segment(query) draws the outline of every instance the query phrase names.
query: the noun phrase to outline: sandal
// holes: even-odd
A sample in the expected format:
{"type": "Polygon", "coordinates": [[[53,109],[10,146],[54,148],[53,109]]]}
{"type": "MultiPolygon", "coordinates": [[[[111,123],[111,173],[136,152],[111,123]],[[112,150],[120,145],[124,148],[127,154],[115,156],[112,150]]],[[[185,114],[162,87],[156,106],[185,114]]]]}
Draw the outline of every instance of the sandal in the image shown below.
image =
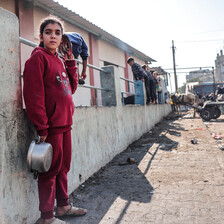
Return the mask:
{"type": "Polygon", "coordinates": [[[62,215],[59,215],[55,214],[55,217],[59,217],[57,218],[68,216],[74,216],[74,217],[86,215],[87,211],[86,209],[74,207],[71,205],[69,206],[71,206],[69,210],[62,215]]]}

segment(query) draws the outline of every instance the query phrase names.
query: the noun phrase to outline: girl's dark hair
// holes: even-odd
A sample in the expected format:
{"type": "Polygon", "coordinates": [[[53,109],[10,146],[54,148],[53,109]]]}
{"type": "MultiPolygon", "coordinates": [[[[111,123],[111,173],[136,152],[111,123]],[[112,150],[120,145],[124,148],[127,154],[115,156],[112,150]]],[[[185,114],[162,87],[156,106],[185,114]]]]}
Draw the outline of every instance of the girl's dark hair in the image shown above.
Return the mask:
{"type": "MultiPolygon", "coordinates": [[[[40,34],[43,35],[44,30],[47,25],[49,24],[53,24],[57,23],[60,27],[63,35],[63,22],[58,18],[54,16],[50,16],[48,17],[47,17],[41,21],[40,28],[40,34]]],[[[42,40],[39,45],[40,47],[44,47],[44,44],[42,40]]]]}

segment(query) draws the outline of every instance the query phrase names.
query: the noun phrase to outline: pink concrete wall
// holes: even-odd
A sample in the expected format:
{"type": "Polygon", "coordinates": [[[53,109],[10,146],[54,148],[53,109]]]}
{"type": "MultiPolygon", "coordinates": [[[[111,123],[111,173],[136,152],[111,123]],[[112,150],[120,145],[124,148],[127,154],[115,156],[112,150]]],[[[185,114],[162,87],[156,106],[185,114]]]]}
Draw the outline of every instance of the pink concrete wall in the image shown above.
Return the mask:
{"type": "MultiPolygon", "coordinates": [[[[17,8],[17,12],[16,13],[19,19],[19,33],[20,37],[24,38],[33,42],[34,42],[34,23],[33,8],[33,4],[22,0],[18,0],[16,8],[17,8]]],[[[20,45],[21,49],[21,72],[23,72],[25,62],[30,56],[33,49],[32,47],[27,46],[23,44],[20,45]]]]}
{"type": "MultiPolygon", "coordinates": [[[[90,55],[88,59],[89,60],[89,64],[91,64],[98,67],[100,66],[99,58],[99,54],[98,41],[94,36],[93,34],[89,34],[89,51],[90,55]]],[[[90,79],[90,85],[94,85],[98,87],[100,87],[101,86],[100,81],[100,72],[96,70],[91,68],[89,69],[90,79]]],[[[93,88],[91,91],[91,105],[96,105],[95,91],[93,88]]],[[[98,91],[98,95],[97,99],[98,101],[98,105],[102,105],[102,103],[100,91],[98,91]]]]}

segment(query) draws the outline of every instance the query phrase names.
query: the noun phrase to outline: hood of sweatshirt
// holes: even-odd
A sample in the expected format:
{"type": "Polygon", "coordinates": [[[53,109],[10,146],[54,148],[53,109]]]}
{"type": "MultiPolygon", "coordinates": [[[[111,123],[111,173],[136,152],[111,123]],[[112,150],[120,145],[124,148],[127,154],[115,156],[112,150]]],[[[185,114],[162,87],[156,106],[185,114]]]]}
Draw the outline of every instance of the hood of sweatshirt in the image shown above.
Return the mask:
{"type": "Polygon", "coordinates": [[[55,56],[57,57],[58,55],[57,51],[55,54],[54,54],[50,52],[50,51],[43,47],[37,47],[32,51],[31,55],[32,55],[36,52],[38,51],[42,51],[50,55],[55,56]]]}

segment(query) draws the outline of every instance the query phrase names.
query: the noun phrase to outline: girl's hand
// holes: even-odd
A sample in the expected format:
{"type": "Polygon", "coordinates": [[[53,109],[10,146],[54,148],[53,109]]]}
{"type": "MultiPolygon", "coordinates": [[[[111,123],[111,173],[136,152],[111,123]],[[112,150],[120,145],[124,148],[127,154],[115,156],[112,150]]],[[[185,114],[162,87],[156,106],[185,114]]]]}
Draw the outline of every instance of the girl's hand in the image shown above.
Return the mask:
{"type": "Polygon", "coordinates": [[[48,136],[40,136],[40,142],[45,142],[45,141],[47,137],[48,136]]]}
{"type": "Polygon", "coordinates": [[[66,54],[65,53],[64,60],[74,60],[74,58],[73,54],[70,55],[66,54]]]}
{"type": "Polygon", "coordinates": [[[64,59],[65,60],[74,59],[74,57],[72,53],[72,45],[67,35],[65,34],[63,34],[62,37],[62,41],[58,49],[60,54],[61,54],[64,59]]]}

